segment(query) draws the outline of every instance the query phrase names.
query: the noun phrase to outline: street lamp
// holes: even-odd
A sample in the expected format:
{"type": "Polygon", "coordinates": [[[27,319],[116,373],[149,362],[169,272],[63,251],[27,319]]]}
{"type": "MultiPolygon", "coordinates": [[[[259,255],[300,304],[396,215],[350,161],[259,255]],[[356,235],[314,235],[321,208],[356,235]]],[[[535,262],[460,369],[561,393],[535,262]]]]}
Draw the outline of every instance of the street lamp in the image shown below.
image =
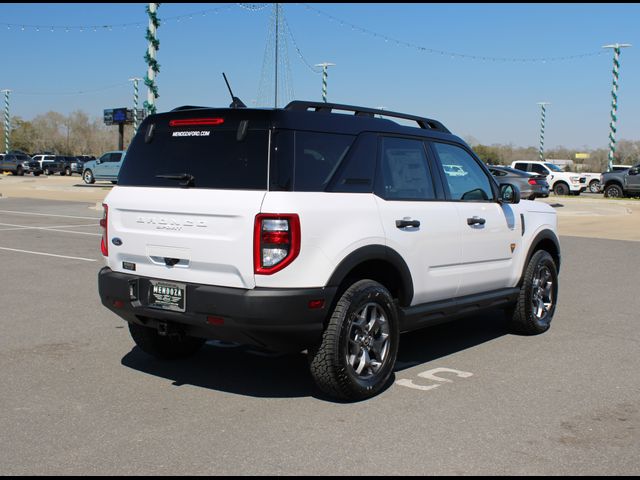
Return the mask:
{"type": "Polygon", "coordinates": [[[333,63],[324,62],[324,63],[317,64],[314,66],[318,67],[322,67],[323,69],[322,91],[322,97],[324,102],[326,103],[327,101],[327,68],[330,66],[335,66],[335,64],[333,63]]]}

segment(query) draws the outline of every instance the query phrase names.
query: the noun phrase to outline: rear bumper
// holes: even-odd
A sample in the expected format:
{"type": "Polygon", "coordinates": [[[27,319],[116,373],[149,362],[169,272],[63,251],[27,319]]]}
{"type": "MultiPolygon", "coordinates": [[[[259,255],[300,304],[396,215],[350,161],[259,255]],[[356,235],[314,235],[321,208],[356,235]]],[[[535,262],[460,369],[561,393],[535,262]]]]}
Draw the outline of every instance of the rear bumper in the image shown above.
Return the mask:
{"type": "Polygon", "coordinates": [[[195,284],[186,284],[186,312],[177,312],[149,307],[150,278],[115,272],[105,266],[98,274],[98,287],[102,304],[126,321],[154,328],[163,323],[171,329],[177,329],[186,335],[228,341],[257,346],[276,351],[298,351],[320,342],[326,316],[336,293],[337,288],[285,289],[274,289],[256,288],[251,290],[195,284]],[[309,301],[324,300],[323,308],[309,308],[309,301]]]}

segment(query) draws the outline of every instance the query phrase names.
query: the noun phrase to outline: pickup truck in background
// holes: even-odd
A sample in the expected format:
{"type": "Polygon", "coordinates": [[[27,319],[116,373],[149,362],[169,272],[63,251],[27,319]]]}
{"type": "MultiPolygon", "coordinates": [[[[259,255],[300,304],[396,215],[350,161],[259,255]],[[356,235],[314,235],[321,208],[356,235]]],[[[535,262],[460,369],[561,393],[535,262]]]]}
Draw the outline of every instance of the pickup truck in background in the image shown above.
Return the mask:
{"type": "Polygon", "coordinates": [[[549,162],[521,160],[512,162],[511,167],[522,171],[547,175],[547,181],[551,190],[557,195],[578,195],[588,188],[587,179],[585,175],[572,172],[566,172],[556,165],[549,162]]]}
{"type": "Polygon", "coordinates": [[[606,198],[621,198],[627,196],[640,196],[640,163],[623,170],[616,170],[602,173],[600,179],[600,188],[606,198]]]}

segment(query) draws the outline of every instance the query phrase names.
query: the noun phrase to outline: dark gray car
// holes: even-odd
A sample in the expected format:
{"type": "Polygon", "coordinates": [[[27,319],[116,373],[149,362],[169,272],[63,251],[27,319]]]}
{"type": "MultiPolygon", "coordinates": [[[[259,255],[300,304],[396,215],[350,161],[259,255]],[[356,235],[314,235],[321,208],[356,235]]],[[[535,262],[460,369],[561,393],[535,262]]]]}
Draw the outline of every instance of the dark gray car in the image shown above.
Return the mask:
{"type": "Polygon", "coordinates": [[[499,183],[509,183],[517,185],[520,191],[521,198],[530,200],[534,200],[537,197],[549,197],[549,186],[545,175],[527,173],[523,171],[504,166],[491,166],[490,164],[489,169],[499,183]]]}

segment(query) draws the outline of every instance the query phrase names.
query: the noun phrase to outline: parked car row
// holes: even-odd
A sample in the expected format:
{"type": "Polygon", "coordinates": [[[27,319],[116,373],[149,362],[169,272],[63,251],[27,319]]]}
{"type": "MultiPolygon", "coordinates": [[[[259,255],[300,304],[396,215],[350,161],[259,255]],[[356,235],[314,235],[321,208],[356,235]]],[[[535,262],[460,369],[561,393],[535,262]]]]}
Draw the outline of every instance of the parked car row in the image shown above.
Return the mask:
{"type": "Polygon", "coordinates": [[[23,175],[26,173],[30,173],[35,176],[42,174],[49,175],[57,173],[61,175],[71,175],[75,173],[82,175],[85,162],[96,159],[95,157],[87,155],[73,156],[50,154],[37,154],[32,156],[20,151],[15,150],[5,154],[0,154],[0,171],[5,172],[9,172],[15,175],[23,175]]]}

